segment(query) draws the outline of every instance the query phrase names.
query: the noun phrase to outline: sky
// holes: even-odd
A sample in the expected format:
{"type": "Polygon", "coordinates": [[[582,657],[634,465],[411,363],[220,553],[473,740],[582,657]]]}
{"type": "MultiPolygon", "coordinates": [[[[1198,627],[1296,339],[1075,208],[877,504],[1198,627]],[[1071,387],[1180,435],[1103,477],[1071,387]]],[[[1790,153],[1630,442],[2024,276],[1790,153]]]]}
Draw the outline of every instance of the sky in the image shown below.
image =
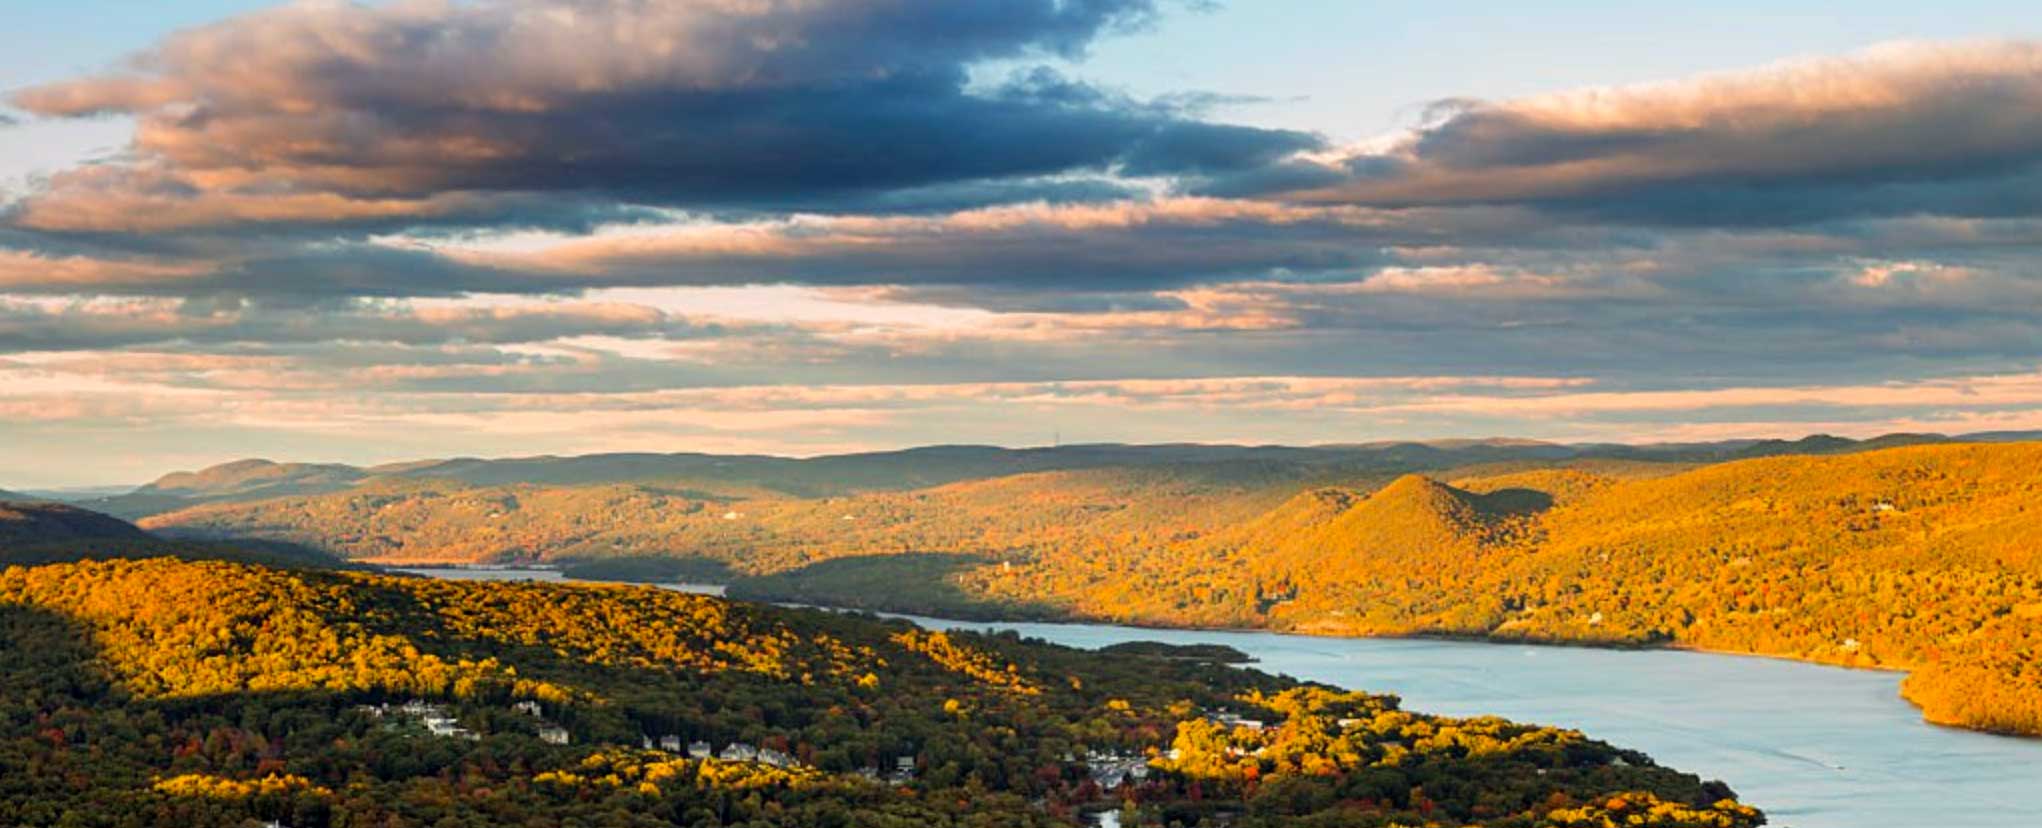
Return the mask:
{"type": "Polygon", "coordinates": [[[2018,3],[1597,3],[1059,0],[481,0],[384,3],[80,0],[57,5],[9,0],[0,78],[0,487],[120,484],[241,457],[352,462],[632,450],[819,454],[935,443],[1161,442],[1316,443],[1487,436],[1621,442],[2042,428],[2042,26],[2018,3]]]}

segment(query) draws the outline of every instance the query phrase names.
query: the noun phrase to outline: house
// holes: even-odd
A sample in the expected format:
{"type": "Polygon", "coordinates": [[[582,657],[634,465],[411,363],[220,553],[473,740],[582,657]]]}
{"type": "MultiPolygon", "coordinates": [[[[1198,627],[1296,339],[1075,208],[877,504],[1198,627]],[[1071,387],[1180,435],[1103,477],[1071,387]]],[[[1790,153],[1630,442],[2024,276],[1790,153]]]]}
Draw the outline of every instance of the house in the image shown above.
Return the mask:
{"type": "Polygon", "coordinates": [[[1126,781],[1126,770],[1117,766],[1091,769],[1091,779],[1101,790],[1111,790],[1119,787],[1126,781]]]}
{"type": "MultiPolygon", "coordinates": [[[[690,758],[699,759],[709,759],[713,754],[712,746],[707,741],[694,741],[687,744],[686,753],[690,758]]],[[[676,743],[679,737],[675,737],[676,743]]]]}
{"type": "Polygon", "coordinates": [[[459,726],[454,718],[438,713],[424,715],[420,720],[432,735],[442,737],[455,737],[471,739],[478,738],[475,734],[459,726]]]}
{"type": "Polygon", "coordinates": [[[571,740],[571,735],[566,729],[556,725],[547,725],[540,728],[539,737],[543,742],[556,745],[567,745],[571,740]]]}
{"type": "Polygon", "coordinates": [[[1091,780],[1101,789],[1109,790],[1149,777],[1148,761],[1142,756],[1115,751],[1087,751],[1086,763],[1091,780]]]}
{"type": "Polygon", "coordinates": [[[791,767],[795,764],[792,756],[784,752],[772,749],[759,749],[757,756],[757,761],[774,767],[785,768],[791,767]]]}
{"type": "Polygon", "coordinates": [[[742,742],[727,745],[717,758],[726,761],[733,761],[752,762],[758,759],[758,748],[742,742]]]}
{"type": "Polygon", "coordinates": [[[651,750],[655,748],[655,743],[651,736],[641,733],[640,743],[642,749],[651,750]]]}
{"type": "Polygon", "coordinates": [[[679,754],[684,751],[684,743],[680,736],[672,734],[662,736],[659,740],[659,748],[664,751],[670,753],[679,754]]]}
{"type": "Polygon", "coordinates": [[[525,713],[536,718],[543,716],[543,710],[537,701],[521,701],[513,705],[514,710],[525,713]]]}
{"type": "Polygon", "coordinates": [[[916,774],[916,761],[913,756],[896,758],[894,771],[888,777],[889,784],[896,785],[904,785],[914,779],[916,774]]]}

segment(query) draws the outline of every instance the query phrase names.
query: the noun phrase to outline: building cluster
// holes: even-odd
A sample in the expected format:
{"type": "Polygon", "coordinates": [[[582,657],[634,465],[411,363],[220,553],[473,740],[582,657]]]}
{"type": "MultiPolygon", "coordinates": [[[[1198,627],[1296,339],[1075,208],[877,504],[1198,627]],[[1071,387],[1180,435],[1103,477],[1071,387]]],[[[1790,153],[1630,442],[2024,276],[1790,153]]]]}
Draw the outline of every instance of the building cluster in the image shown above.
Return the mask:
{"type": "Polygon", "coordinates": [[[734,762],[754,762],[780,768],[794,768],[801,765],[792,755],[775,749],[758,747],[744,742],[731,742],[718,751],[707,741],[684,742],[680,736],[668,734],[657,737],[641,734],[640,747],[650,750],[657,750],[694,759],[715,759],[734,762]]]}
{"type": "Polygon", "coordinates": [[[1205,718],[1215,723],[1230,728],[1243,728],[1258,732],[1264,729],[1266,725],[1262,720],[1246,718],[1227,710],[1223,710],[1207,713],[1205,718]]]}
{"type": "Polygon", "coordinates": [[[1150,767],[1147,758],[1143,756],[1113,751],[1088,751],[1085,758],[1087,772],[1092,782],[1102,790],[1112,790],[1128,784],[1146,780],[1150,774],[1150,767]]]}
{"type": "Polygon", "coordinates": [[[417,722],[434,736],[474,740],[480,738],[477,734],[459,725],[446,706],[415,699],[394,706],[390,704],[362,705],[357,708],[371,717],[381,720],[407,720],[417,722]]]}
{"type": "Polygon", "coordinates": [[[514,710],[525,714],[539,721],[538,735],[541,740],[549,744],[566,745],[571,742],[571,734],[564,728],[545,719],[543,707],[536,701],[526,700],[518,702],[513,705],[514,710]]]}
{"type": "MultiPolygon", "coordinates": [[[[438,737],[474,740],[479,739],[479,735],[460,725],[447,706],[414,699],[398,705],[387,704],[361,705],[357,709],[376,719],[411,721],[418,723],[430,734],[438,737]]],[[[538,720],[538,737],[549,744],[564,745],[571,743],[571,734],[565,728],[544,719],[544,709],[535,701],[516,702],[511,708],[538,720]]]]}
{"type": "Polygon", "coordinates": [[[896,786],[906,785],[915,779],[917,766],[916,759],[910,755],[896,758],[892,769],[883,773],[877,765],[868,765],[856,770],[858,775],[870,781],[887,783],[896,786]]]}

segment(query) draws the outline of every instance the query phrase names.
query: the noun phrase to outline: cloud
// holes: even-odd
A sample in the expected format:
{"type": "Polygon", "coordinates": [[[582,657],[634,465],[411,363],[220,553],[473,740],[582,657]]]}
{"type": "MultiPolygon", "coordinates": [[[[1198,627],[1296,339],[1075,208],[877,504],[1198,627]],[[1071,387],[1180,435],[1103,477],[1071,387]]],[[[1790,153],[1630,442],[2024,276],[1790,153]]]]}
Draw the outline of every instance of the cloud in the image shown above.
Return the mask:
{"type": "Polygon", "coordinates": [[[671,344],[701,338],[798,335],[798,327],[768,322],[683,314],[632,302],[563,300],[414,302],[344,299],[299,304],[267,302],[228,296],[205,299],[175,299],[159,297],[0,297],[0,352],[104,351],[107,359],[117,358],[113,349],[172,345],[185,349],[215,349],[232,344],[244,352],[316,345],[334,346],[337,353],[366,346],[516,345],[597,336],[619,339],[654,339],[671,344]]]}
{"type": "Polygon", "coordinates": [[[1395,403],[1370,409],[1377,413],[1476,413],[1517,417],[1581,417],[1645,413],[1689,415],[1713,409],[1745,411],[1753,409],[1890,409],[1894,410],[1941,409],[1954,411],[2033,408],[2042,405],[2042,371],[1853,385],[1745,386],[1704,389],[1601,391],[1569,391],[1555,394],[1513,396],[1442,394],[1429,399],[1395,403]]]}
{"type": "MultiPolygon", "coordinates": [[[[1090,439],[1178,439],[1222,428],[1300,443],[1488,433],[1528,415],[1539,425],[1515,433],[1562,439],[1716,438],[1793,435],[1815,430],[1867,435],[1896,430],[2034,427],[2042,375],[2031,372],[1864,385],[1744,386],[1676,391],[1605,389],[1586,378],[1542,376],[1217,376],[1204,378],[968,383],[764,385],[510,394],[444,391],[333,395],[324,385],[263,381],[280,367],[275,359],[137,354],[107,362],[88,355],[30,355],[0,360],[0,380],[16,391],[0,408],[0,419],[26,432],[77,435],[101,431],[124,440],[140,429],[201,432],[219,428],[242,439],[371,437],[411,451],[515,438],[527,450],[568,451],[744,448],[798,454],[888,445],[912,435],[953,434],[962,419],[979,424],[971,433],[1040,438],[1045,423],[1078,423],[1090,439]]],[[[27,444],[8,451],[39,453],[27,444]]]]}
{"type": "Polygon", "coordinates": [[[1410,218],[1351,208],[1297,208],[1256,202],[1201,199],[1166,199],[1154,201],[1072,205],[1029,204],[984,208],[931,217],[812,216],[736,224],[698,222],[618,227],[613,232],[433,245],[434,251],[452,262],[502,273],[519,273],[547,286],[638,284],[736,284],[785,281],[809,284],[1005,284],[1097,290],[1163,286],[1282,271],[1313,273],[1349,269],[1375,260],[1382,239],[1434,236],[1410,218]]]}
{"type": "Polygon", "coordinates": [[[1434,107],[1428,122],[1387,146],[1289,166],[1289,181],[1266,181],[1298,200],[1386,206],[1473,204],[1538,204],[1615,221],[1745,225],[1923,213],[1966,216],[2035,215],[2042,209],[2042,42],[2003,42],[1886,45],[1845,57],[1796,61],[1759,69],[1646,85],[1587,89],[1500,102],[1448,101],[1434,107]]]}
{"type": "MultiPolygon", "coordinates": [[[[1511,218],[1478,210],[1447,217],[1414,210],[1393,214],[1348,207],[1292,207],[1261,202],[1168,198],[1088,204],[1028,203],[926,215],[808,215],[730,222],[684,215],[653,221],[611,224],[586,233],[496,231],[453,235],[394,234],[365,240],[255,239],[182,240],[144,255],[114,250],[111,244],[58,246],[58,253],[9,247],[0,235],[0,291],[200,294],[224,291],[277,296],[439,296],[466,293],[551,293],[611,287],[785,284],[832,285],[969,285],[1093,291],[1152,289],[1226,279],[1347,272],[1380,261],[1386,242],[1438,241],[1459,227],[1499,234],[1513,233],[1511,218]]],[[[39,236],[18,240],[24,246],[47,243],[39,236]]]]}
{"type": "Polygon", "coordinates": [[[24,206],[24,225],[54,229],[150,229],[150,224],[314,223],[409,215],[429,219],[472,210],[488,195],[545,193],[697,208],[811,204],[832,195],[883,203],[886,193],[1118,167],[1137,175],[1201,175],[1264,165],[1320,142],[1305,134],[1205,123],[1168,104],[1143,105],[1037,68],[989,89],[973,85],[968,70],[986,61],[1077,54],[1104,32],[1140,24],[1156,12],[1147,0],[958,0],[933,6],[908,0],[645,3],[626,0],[470,3],[298,4],[174,34],[118,72],[35,86],[13,95],[16,107],[50,118],[120,113],[139,118],[132,162],[54,179],[24,206]]]}
{"type": "Polygon", "coordinates": [[[138,287],[191,280],[206,275],[211,269],[206,263],[142,258],[113,259],[78,255],[52,255],[0,247],[0,286],[18,290],[42,289],[63,292],[88,291],[109,285],[138,287]]]}

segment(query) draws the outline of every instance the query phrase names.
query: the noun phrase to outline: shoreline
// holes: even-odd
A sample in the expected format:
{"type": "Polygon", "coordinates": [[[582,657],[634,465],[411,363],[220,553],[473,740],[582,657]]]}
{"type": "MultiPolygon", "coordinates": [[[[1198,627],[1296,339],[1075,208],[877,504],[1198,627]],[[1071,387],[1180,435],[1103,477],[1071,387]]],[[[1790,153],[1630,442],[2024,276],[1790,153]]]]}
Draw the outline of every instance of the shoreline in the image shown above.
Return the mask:
{"type": "MultiPolygon", "coordinates": [[[[981,624],[1105,625],[1137,629],[1186,632],[1259,633],[1330,639],[1434,641],[1624,651],[1670,651],[1771,660],[1848,670],[1908,674],[1916,667],[1847,664],[1789,655],[1707,647],[1674,641],[1659,643],[1631,643],[1572,639],[1508,638],[1476,634],[1436,632],[1384,633],[1347,633],[1268,627],[1162,623],[1135,619],[1122,619],[1066,614],[1054,618],[992,612],[981,615],[971,613],[945,614],[928,610],[901,610],[790,601],[783,597],[762,599],[724,595],[725,599],[789,606],[801,606],[843,612],[865,612],[900,615],[981,624]]],[[[444,569],[470,571],[542,571],[562,573],[563,582],[664,587],[679,582],[623,579],[588,579],[566,576],[564,566],[543,564],[485,564],[377,559],[358,562],[387,569],[444,569]]],[[[729,589],[730,583],[687,582],[691,585],[729,589]]]]}
{"type": "MultiPolygon", "coordinates": [[[[1760,659],[1824,668],[1899,675],[1904,678],[1918,667],[1846,664],[1789,655],[1713,648],[1674,641],[1645,643],[1500,637],[1459,633],[1380,633],[1360,634],[1298,629],[1210,625],[1176,625],[1135,620],[1092,618],[1063,614],[1051,618],[993,612],[943,615],[872,608],[729,596],[727,584],[691,584],[719,590],[712,594],[723,599],[838,612],[860,612],[955,623],[994,626],[1005,624],[1033,624],[1063,626],[1115,626],[1130,629],[1170,632],[1283,635],[1334,640],[1426,641],[1492,645],[1519,645],[1544,648],[1572,648],[1621,652],[1679,652],[1734,658],[1760,659]]],[[[2028,734],[1973,727],[1937,719],[1901,689],[1894,694],[1918,714],[1917,721],[1940,729],[2027,742],[2042,740],[2042,734],[2028,734]]],[[[431,568],[470,571],[523,571],[563,573],[565,567],[541,565],[481,565],[471,564],[370,562],[384,568],[431,568]]],[[[671,588],[671,582],[573,578],[561,575],[560,582],[671,588]]]]}

